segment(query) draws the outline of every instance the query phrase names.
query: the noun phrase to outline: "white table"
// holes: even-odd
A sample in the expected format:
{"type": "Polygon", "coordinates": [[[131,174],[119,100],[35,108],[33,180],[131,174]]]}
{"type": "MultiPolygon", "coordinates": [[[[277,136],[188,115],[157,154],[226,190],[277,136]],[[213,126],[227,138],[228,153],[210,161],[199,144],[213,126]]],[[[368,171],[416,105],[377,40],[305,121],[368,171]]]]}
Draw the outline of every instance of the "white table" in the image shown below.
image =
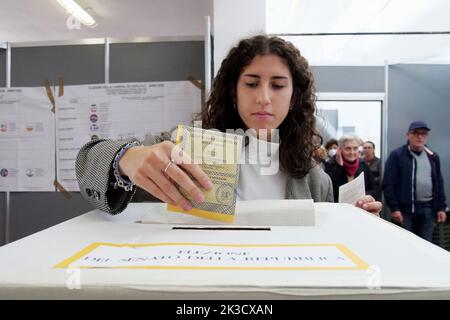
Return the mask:
{"type": "Polygon", "coordinates": [[[261,299],[356,298],[360,299],[435,298],[450,299],[450,253],[392,224],[349,205],[322,203],[315,204],[317,219],[316,226],[298,227],[272,227],[270,231],[172,230],[173,225],[134,223],[149,212],[162,210],[162,204],[148,203],[135,203],[118,216],[110,216],[97,210],[88,213],[0,248],[0,299],[32,298],[37,299],[208,299],[261,299]],[[369,270],[180,270],[128,269],[83,269],[78,271],[67,269],[55,269],[54,266],[94,242],[127,243],[191,242],[202,243],[244,244],[308,244],[341,243],[369,264],[369,270]],[[80,289],[68,289],[78,284],[75,279],[79,279],[80,289]]]}

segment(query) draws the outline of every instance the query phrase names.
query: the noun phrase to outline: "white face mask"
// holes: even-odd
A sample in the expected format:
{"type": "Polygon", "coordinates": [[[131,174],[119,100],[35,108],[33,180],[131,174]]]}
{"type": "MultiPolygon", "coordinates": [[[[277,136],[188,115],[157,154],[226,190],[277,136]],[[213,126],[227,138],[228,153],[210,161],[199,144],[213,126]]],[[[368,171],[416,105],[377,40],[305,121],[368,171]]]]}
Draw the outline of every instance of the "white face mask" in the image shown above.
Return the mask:
{"type": "Polygon", "coordinates": [[[330,157],[334,157],[332,156],[336,155],[337,149],[330,149],[328,152],[328,156],[330,157]]]}

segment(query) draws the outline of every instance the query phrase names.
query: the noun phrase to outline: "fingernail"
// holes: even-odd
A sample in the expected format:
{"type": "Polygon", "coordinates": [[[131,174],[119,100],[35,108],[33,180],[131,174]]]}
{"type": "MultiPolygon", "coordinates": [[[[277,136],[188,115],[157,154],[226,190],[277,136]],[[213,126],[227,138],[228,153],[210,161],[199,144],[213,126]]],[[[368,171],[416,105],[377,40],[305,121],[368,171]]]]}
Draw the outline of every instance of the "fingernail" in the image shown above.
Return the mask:
{"type": "Polygon", "coordinates": [[[213,183],[209,180],[205,183],[207,189],[211,189],[213,187],[213,183]]]}
{"type": "Polygon", "coordinates": [[[201,193],[197,193],[199,194],[196,194],[195,198],[196,202],[200,203],[204,202],[205,198],[203,194],[201,193]]]}
{"type": "Polygon", "coordinates": [[[190,203],[187,203],[183,204],[183,209],[187,211],[191,210],[192,209],[192,205],[190,203]]]}
{"type": "Polygon", "coordinates": [[[363,206],[364,209],[367,209],[368,207],[367,203],[366,205],[365,203],[363,206]]]}

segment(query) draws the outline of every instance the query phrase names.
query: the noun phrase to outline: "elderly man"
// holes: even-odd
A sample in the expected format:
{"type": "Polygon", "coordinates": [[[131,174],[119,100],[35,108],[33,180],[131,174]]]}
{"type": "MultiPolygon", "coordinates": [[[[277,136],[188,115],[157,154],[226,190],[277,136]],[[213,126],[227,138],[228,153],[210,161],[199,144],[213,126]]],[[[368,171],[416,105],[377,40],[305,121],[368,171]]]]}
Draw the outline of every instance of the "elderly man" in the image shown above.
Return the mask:
{"type": "Polygon", "coordinates": [[[387,204],[391,211],[392,221],[402,226],[406,229],[431,242],[436,222],[445,223],[447,217],[445,211],[446,206],[444,188],[438,154],[429,149],[426,145],[430,130],[426,123],[421,121],[415,121],[410,124],[407,134],[408,143],[390,153],[386,163],[382,186],[387,204]]]}

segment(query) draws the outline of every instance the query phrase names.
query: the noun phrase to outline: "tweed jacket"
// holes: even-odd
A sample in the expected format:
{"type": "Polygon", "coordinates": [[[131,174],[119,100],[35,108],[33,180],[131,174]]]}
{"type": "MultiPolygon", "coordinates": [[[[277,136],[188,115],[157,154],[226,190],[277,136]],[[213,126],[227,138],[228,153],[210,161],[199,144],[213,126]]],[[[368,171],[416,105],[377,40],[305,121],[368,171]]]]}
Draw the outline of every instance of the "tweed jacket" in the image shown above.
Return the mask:
{"type": "MultiPolygon", "coordinates": [[[[77,179],[82,196],[90,202],[94,207],[111,214],[117,214],[123,211],[131,201],[138,202],[150,201],[158,202],[159,200],[140,188],[135,188],[131,191],[127,191],[115,185],[116,179],[113,173],[112,165],[115,157],[122,147],[136,139],[116,141],[101,139],[96,139],[85,144],[80,150],[77,156],[76,163],[76,173],[77,179]]],[[[312,199],[316,202],[333,202],[333,189],[330,177],[318,166],[314,166],[306,176],[299,179],[288,177],[286,188],[286,199],[312,199]]],[[[142,143],[143,145],[150,146],[170,139],[170,135],[165,134],[160,136],[148,135],[142,143]]]]}

